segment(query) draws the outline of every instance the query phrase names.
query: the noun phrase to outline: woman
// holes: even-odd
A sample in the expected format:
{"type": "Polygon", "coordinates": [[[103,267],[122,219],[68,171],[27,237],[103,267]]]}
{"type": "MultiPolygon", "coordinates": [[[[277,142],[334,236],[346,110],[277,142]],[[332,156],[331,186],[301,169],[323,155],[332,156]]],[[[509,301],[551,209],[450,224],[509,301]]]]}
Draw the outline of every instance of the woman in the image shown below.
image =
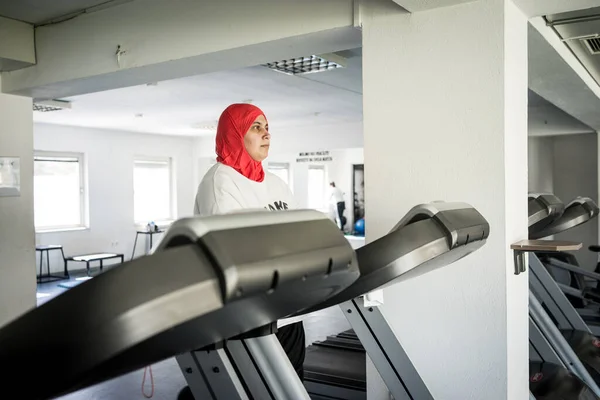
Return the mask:
{"type": "MultiPolygon", "coordinates": [[[[238,210],[263,208],[274,211],[295,208],[296,204],[289,188],[285,182],[275,175],[263,169],[262,162],[267,158],[271,139],[267,120],[264,114],[258,107],[248,104],[232,104],[224,110],[219,119],[216,138],[217,163],[207,172],[198,188],[194,209],[194,213],[201,216],[227,213],[238,210]]],[[[278,339],[299,376],[303,381],[303,366],[305,354],[305,335],[302,322],[298,318],[278,321],[278,339]]]]}

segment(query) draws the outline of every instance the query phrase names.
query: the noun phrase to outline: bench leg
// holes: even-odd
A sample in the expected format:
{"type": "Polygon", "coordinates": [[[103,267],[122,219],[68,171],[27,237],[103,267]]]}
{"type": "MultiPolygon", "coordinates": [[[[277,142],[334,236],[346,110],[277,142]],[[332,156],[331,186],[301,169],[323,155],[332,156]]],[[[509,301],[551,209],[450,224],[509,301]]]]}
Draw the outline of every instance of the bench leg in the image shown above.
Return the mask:
{"type": "Polygon", "coordinates": [[[136,235],[133,248],[131,259],[133,260],[134,259],[136,247],[139,234],[140,233],[136,233],[136,235]]]}
{"type": "Polygon", "coordinates": [[[86,272],[87,276],[90,276],[90,262],[88,261],[86,261],[86,272]]]}
{"type": "Polygon", "coordinates": [[[70,278],[70,277],[67,266],[67,261],[64,255],[64,252],[62,248],[60,249],[64,263],[64,274],[66,278],[70,278]]]}
{"type": "Polygon", "coordinates": [[[49,278],[51,274],[50,269],[49,252],[50,251],[46,251],[47,268],[48,273],[47,275],[49,278]]]}
{"type": "Polygon", "coordinates": [[[41,282],[43,273],[43,251],[40,251],[40,271],[38,281],[41,282]]]}
{"type": "Polygon", "coordinates": [[[100,263],[100,270],[102,273],[103,269],[103,261],[101,258],[100,263]]]}

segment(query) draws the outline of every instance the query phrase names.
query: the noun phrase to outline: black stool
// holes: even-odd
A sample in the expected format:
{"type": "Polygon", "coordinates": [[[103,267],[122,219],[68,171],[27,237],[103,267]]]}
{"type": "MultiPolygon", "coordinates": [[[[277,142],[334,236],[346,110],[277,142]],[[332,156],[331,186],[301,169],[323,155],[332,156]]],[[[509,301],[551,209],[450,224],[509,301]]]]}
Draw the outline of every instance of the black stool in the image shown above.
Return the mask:
{"type": "Polygon", "coordinates": [[[40,252],[40,265],[39,267],[40,271],[37,277],[37,283],[54,282],[52,281],[70,279],[66,265],[64,271],[64,275],[53,275],[50,273],[50,269],[49,252],[55,250],[60,250],[63,260],[65,259],[63,249],[61,245],[36,245],[36,252],[40,252]],[[46,252],[47,275],[43,275],[43,256],[46,252]]]}

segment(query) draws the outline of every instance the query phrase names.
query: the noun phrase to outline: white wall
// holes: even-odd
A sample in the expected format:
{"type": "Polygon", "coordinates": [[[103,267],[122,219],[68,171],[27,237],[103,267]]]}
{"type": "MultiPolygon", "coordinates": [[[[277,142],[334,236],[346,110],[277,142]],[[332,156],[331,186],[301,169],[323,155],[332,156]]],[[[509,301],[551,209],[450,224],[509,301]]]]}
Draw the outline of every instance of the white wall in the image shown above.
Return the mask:
{"type": "Polygon", "coordinates": [[[0,326],[36,305],[36,282],[34,264],[35,250],[33,204],[33,161],[32,156],[33,140],[32,117],[32,100],[28,98],[5,95],[0,93],[0,157],[20,157],[20,197],[0,197],[0,326]]]}
{"type": "MultiPolygon", "coordinates": [[[[62,244],[66,256],[91,252],[113,252],[124,253],[125,260],[129,260],[132,253],[136,229],[134,221],[133,198],[133,162],[135,156],[172,157],[176,190],[176,218],[192,215],[194,198],[192,145],[193,140],[189,138],[139,134],[127,132],[102,130],[54,125],[36,124],[34,128],[34,149],[40,151],[56,151],[83,152],[85,157],[89,196],[89,229],[84,230],[47,233],[37,233],[36,238],[38,244],[62,244]]],[[[63,265],[59,255],[55,254],[51,261],[52,271],[62,271],[63,265]]],[[[146,240],[141,235],[136,248],[136,255],[142,255],[146,240]]],[[[69,269],[74,270],[85,266],[71,263],[69,269]]]]}
{"type": "MultiPolygon", "coordinates": [[[[528,278],[526,274],[515,276],[511,243],[527,238],[527,20],[510,1],[480,1],[413,14],[403,14],[386,1],[363,1],[363,84],[366,217],[367,243],[383,236],[412,207],[421,203],[439,200],[468,202],[479,210],[490,223],[490,237],[483,248],[448,267],[386,288],[383,312],[435,399],[526,399],[528,391],[527,305],[528,278]]],[[[390,399],[380,389],[368,368],[369,400],[390,399]]]]}
{"type": "MultiPolygon", "coordinates": [[[[597,134],[582,134],[558,136],[553,138],[553,180],[554,192],[563,202],[567,203],[578,196],[590,197],[598,203],[598,153],[597,134]]],[[[569,240],[583,243],[583,248],[575,254],[580,265],[594,270],[598,255],[587,250],[588,245],[598,245],[598,221],[593,221],[554,236],[558,240],[569,240]]]]}
{"type": "Polygon", "coordinates": [[[553,137],[529,137],[528,142],[528,168],[529,192],[536,193],[544,192],[553,193],[554,189],[553,175],[554,151],[553,137]]]}

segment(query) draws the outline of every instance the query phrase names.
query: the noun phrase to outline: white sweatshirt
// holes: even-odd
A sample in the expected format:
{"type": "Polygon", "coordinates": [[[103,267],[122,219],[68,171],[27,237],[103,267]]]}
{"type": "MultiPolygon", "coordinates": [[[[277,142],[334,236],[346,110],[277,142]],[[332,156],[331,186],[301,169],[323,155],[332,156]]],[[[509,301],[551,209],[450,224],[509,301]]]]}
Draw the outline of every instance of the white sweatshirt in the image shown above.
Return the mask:
{"type": "Polygon", "coordinates": [[[333,187],[331,190],[331,196],[330,196],[333,201],[334,204],[336,204],[344,201],[343,193],[340,188],[336,187],[333,187]]]}
{"type": "MultiPolygon", "coordinates": [[[[266,209],[274,211],[297,208],[294,198],[287,184],[277,176],[265,170],[264,182],[258,182],[250,180],[232,168],[218,162],[207,172],[199,185],[195,201],[194,214],[202,216],[208,216],[218,214],[224,214],[246,209],[266,209]]],[[[277,321],[279,327],[300,321],[304,317],[296,317],[277,321]]]]}

